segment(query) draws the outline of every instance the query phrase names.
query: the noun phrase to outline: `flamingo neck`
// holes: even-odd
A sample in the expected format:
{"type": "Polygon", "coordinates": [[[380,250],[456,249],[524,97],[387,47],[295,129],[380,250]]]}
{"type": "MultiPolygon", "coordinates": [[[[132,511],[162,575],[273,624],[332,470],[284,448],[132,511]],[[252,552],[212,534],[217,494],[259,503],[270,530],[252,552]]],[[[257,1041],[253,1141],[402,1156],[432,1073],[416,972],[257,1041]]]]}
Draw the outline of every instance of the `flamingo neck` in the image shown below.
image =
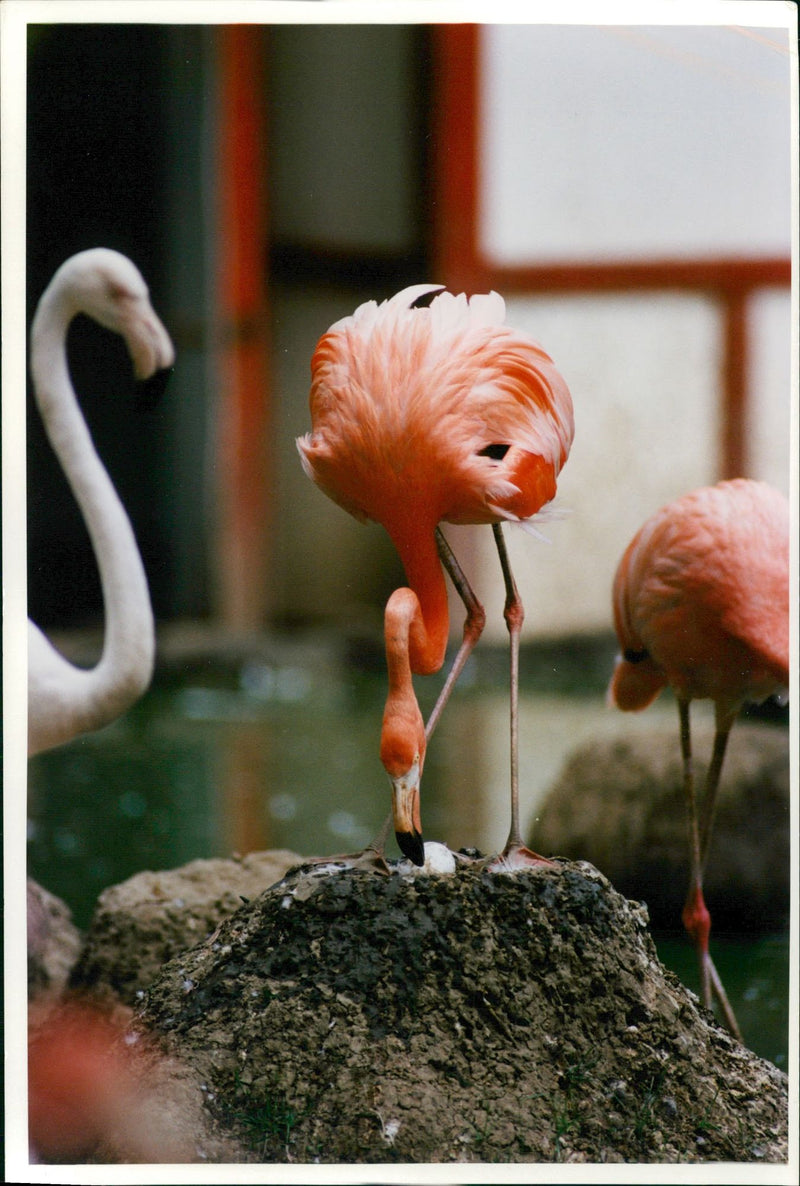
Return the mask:
{"type": "Polygon", "coordinates": [[[425,750],[425,728],[414,690],[412,678],[411,637],[421,626],[420,604],[412,588],[401,587],[393,593],[386,606],[384,627],[388,682],[388,691],[383,721],[381,741],[381,759],[391,777],[406,773],[416,760],[422,766],[425,750]]]}
{"type": "Polygon", "coordinates": [[[75,733],[99,726],[115,718],[149,685],[154,653],[154,628],[148,585],[130,521],[97,454],[70,379],[66,351],[66,337],[69,323],[77,312],[69,292],[54,285],[42,296],[31,331],[31,368],[35,396],[47,435],[82,513],[97,562],[103,593],[105,616],[104,648],[99,664],[89,672],[79,671],[54,652],[71,678],[80,673],[81,692],[71,689],[75,733]]]}
{"type": "Polygon", "coordinates": [[[412,672],[410,657],[410,639],[415,621],[419,621],[420,611],[418,599],[410,588],[400,588],[394,592],[387,603],[384,620],[384,633],[387,667],[389,695],[394,697],[407,698],[413,695],[412,672]]]}
{"type": "Polygon", "coordinates": [[[428,527],[423,524],[391,529],[390,534],[403,563],[409,586],[416,595],[419,611],[411,620],[408,633],[408,654],[411,671],[417,674],[430,674],[439,670],[444,660],[449,631],[449,614],[447,592],[444,573],[439,558],[435,536],[435,523],[428,527]]]}

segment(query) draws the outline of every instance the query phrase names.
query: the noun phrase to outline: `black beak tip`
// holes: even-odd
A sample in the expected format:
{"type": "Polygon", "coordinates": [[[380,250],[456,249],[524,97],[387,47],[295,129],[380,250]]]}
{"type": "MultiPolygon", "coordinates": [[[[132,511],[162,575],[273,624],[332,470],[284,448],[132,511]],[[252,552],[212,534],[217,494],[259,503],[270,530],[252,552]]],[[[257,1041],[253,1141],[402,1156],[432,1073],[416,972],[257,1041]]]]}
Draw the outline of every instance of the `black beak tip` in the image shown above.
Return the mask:
{"type": "Polygon", "coordinates": [[[421,834],[416,832],[395,832],[398,845],[405,856],[415,864],[420,867],[424,865],[424,842],[421,834]]]}
{"type": "Polygon", "coordinates": [[[169,366],[156,371],[149,378],[135,381],[137,399],[140,405],[150,410],[159,404],[165,393],[171,376],[174,370],[174,366],[169,366]]]}

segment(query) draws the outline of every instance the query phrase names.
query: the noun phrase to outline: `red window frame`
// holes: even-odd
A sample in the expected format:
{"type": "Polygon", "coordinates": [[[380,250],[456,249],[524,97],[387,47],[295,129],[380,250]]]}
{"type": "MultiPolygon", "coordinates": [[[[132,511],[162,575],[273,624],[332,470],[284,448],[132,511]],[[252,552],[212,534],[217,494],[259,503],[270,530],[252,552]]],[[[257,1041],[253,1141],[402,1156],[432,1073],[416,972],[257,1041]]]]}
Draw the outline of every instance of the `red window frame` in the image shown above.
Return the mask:
{"type": "Polygon", "coordinates": [[[438,280],[459,291],[486,291],[493,288],[507,294],[592,294],[636,290],[677,290],[708,295],[715,301],[723,319],[723,355],[721,381],[721,439],[719,443],[718,479],[747,475],[750,464],[747,427],[750,397],[748,386],[750,343],[748,303],[755,290],[771,287],[788,287],[792,281],[790,257],[627,260],[508,265],[495,263],[483,255],[479,238],[480,214],[480,98],[481,90],[480,43],[482,26],[473,24],[437,25],[433,30],[434,123],[433,188],[435,275],[438,280]]]}

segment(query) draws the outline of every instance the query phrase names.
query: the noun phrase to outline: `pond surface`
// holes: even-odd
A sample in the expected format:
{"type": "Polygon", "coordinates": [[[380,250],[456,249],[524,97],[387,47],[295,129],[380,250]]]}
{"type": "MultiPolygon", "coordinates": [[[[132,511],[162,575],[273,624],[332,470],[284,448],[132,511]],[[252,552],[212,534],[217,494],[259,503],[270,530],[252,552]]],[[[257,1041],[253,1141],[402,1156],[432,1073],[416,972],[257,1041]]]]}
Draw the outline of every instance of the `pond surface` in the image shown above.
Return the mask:
{"type": "MultiPolygon", "coordinates": [[[[86,927],[100,890],[142,870],[172,868],[199,857],[220,857],[272,848],[286,848],[307,856],[359,850],[377,833],[389,809],[389,785],[377,754],[386,683],[384,673],[342,665],[323,653],[313,660],[282,648],[280,659],[256,656],[231,664],[196,664],[160,671],[152,689],[132,711],[109,728],[33,759],[29,765],[29,874],[68,903],[78,926],[86,927]]],[[[508,828],[508,705],[504,656],[489,654],[469,663],[429,746],[423,782],[422,810],[425,838],[492,852],[503,846],[508,828]]],[[[612,652],[589,655],[576,667],[544,649],[531,663],[524,655],[520,713],[521,815],[525,832],[570,751],[587,739],[629,734],[666,720],[678,726],[674,703],[665,696],[643,714],[622,714],[605,707],[603,693],[612,652]]],[[[715,937],[714,957],[749,1046],[785,1069],[787,1062],[789,935],[715,937]]],[[[698,988],[694,952],[681,935],[656,937],[660,956],[695,992],[698,988]]],[[[418,681],[422,713],[429,711],[439,685],[435,681],[418,681]]],[[[386,848],[390,859],[398,855],[393,835],[386,848]]]]}

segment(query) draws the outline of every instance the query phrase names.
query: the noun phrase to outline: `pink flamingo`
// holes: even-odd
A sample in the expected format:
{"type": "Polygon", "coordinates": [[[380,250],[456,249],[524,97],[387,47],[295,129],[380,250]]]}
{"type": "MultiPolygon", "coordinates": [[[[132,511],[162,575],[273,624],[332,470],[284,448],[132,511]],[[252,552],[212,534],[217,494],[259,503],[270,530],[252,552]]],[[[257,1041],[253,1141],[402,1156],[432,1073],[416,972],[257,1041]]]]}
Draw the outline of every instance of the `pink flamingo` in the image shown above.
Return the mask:
{"type": "Polygon", "coordinates": [[[689,832],[690,882],[682,919],[699,955],[702,1001],[709,1008],[715,994],[729,1028],[739,1037],[739,1028],[708,949],[710,916],[703,897],[703,874],[708,854],[715,800],[728,738],[737,713],[746,701],[759,702],[789,687],[789,508],[782,494],[762,483],[738,478],[692,492],[660,509],[639,529],[621,558],[613,584],[614,621],[621,649],[609,687],[609,701],[625,711],[644,709],[669,684],[678,700],[684,788],[689,832]],[[699,818],[691,756],[689,708],[692,699],[712,699],[715,707],[716,732],[699,818]]]}
{"type": "Polygon", "coordinates": [[[403,562],[409,586],[394,591],[385,609],[385,638],[389,684],[381,737],[381,759],[391,781],[394,824],[399,847],[417,865],[424,861],[418,792],[427,744],[454,684],[483,629],[485,614],[438,526],[440,522],[492,524],[506,589],[505,614],[511,645],[511,829],[500,860],[511,866],[542,861],[522,845],[518,809],[518,650],[524,610],[510,569],[501,522],[525,522],[556,495],[556,479],[568,455],[573,436],[572,402],[565,383],[548,355],[532,340],[504,324],[505,304],[499,294],[456,296],[425,283],[405,289],[380,305],[370,301],[330,328],[319,341],[312,360],[311,432],[297,441],[305,470],[327,495],[360,520],[374,519],[386,528],[403,562]],[[423,722],[412,684],[412,674],[430,674],[441,669],[450,628],[443,565],[453,581],[467,610],[461,647],[427,724],[423,722]]]}

